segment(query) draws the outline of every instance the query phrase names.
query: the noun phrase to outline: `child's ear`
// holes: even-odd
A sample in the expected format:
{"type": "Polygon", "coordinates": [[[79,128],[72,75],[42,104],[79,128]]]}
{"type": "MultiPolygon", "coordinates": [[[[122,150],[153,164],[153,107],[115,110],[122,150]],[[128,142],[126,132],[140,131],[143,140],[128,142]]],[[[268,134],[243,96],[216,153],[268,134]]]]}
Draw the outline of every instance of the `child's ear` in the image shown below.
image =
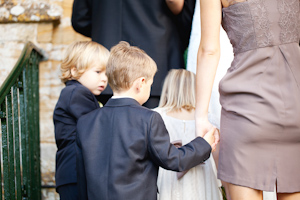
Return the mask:
{"type": "Polygon", "coordinates": [[[77,73],[77,69],[74,65],[72,68],[71,66],[71,73],[72,77],[76,77],[77,73]]]}
{"type": "Polygon", "coordinates": [[[142,85],[146,83],[146,81],[145,77],[141,77],[140,80],[140,81],[142,85]]]}
{"type": "Polygon", "coordinates": [[[140,90],[144,85],[146,82],[146,81],[145,77],[141,77],[137,79],[136,86],[137,91],[141,91],[140,90]]]}

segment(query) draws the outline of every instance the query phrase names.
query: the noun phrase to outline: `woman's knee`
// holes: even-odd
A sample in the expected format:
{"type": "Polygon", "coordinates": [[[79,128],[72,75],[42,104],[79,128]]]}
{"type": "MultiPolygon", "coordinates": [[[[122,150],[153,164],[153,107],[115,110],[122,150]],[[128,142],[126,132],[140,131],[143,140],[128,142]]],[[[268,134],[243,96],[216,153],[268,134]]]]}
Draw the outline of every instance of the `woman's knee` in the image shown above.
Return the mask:
{"type": "Polygon", "coordinates": [[[263,200],[263,192],[259,190],[254,189],[242,186],[236,185],[229,183],[227,183],[227,186],[229,194],[231,198],[231,200],[263,200]]]}
{"type": "Polygon", "coordinates": [[[298,193],[278,193],[277,196],[277,200],[299,200],[300,198],[300,192],[296,192],[298,193]]]}

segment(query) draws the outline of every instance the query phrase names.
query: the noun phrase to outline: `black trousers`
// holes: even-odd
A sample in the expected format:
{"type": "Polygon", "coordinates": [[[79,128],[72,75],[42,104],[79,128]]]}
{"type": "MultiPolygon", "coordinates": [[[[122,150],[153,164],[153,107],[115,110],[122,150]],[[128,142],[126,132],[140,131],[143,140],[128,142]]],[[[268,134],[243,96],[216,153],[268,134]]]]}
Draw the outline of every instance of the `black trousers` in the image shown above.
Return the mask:
{"type": "Polygon", "coordinates": [[[60,200],[78,200],[78,193],[77,184],[75,183],[70,183],[72,184],[68,184],[60,186],[57,188],[57,192],[58,192],[60,196],[60,200]]]}

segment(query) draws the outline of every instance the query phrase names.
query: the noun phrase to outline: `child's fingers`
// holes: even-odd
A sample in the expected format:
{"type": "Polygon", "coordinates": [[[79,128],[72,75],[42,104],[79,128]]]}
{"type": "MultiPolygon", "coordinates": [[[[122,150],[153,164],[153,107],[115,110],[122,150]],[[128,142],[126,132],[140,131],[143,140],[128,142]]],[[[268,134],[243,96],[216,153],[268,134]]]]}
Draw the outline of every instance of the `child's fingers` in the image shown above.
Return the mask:
{"type": "Polygon", "coordinates": [[[219,129],[216,128],[214,134],[215,139],[217,143],[220,141],[220,134],[219,129]]]}
{"type": "Polygon", "coordinates": [[[215,133],[216,129],[214,126],[213,128],[209,130],[206,134],[213,135],[215,133]]]}
{"type": "Polygon", "coordinates": [[[215,139],[214,143],[212,144],[216,145],[220,142],[219,141],[215,139]]]}
{"type": "Polygon", "coordinates": [[[218,129],[216,129],[214,133],[215,140],[214,143],[216,145],[219,143],[220,139],[220,134],[218,129]]]}
{"type": "Polygon", "coordinates": [[[212,150],[213,153],[216,149],[216,144],[214,142],[211,146],[212,150]]]}

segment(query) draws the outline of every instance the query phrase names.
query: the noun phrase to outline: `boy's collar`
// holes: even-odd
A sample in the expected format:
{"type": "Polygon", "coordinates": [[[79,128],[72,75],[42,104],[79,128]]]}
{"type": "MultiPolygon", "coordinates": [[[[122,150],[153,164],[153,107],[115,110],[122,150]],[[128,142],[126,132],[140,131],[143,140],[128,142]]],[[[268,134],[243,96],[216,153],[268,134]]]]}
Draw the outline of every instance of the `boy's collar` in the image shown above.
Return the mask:
{"type": "Polygon", "coordinates": [[[115,99],[128,98],[135,99],[133,97],[127,96],[113,96],[110,98],[115,99]]]}
{"type": "Polygon", "coordinates": [[[106,104],[105,103],[104,107],[109,106],[131,106],[129,105],[141,106],[134,98],[128,97],[122,97],[120,98],[110,98],[106,104]]]}
{"type": "Polygon", "coordinates": [[[69,80],[66,82],[65,83],[66,87],[68,85],[76,84],[80,84],[81,86],[81,83],[76,80],[69,80]]]}

